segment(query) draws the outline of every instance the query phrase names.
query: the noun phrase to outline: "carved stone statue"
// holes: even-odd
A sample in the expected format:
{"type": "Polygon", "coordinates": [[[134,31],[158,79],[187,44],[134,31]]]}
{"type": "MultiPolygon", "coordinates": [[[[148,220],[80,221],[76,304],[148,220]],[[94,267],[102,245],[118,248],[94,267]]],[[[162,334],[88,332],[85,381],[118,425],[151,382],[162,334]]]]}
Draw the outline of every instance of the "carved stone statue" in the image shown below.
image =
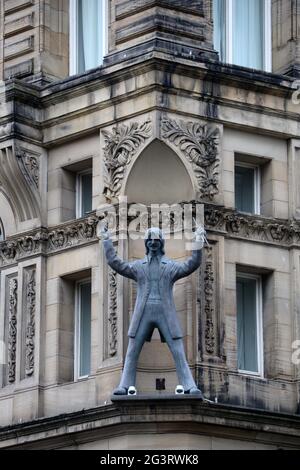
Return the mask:
{"type": "Polygon", "coordinates": [[[197,388],[186,359],[183,341],[183,337],[176,311],[172,292],[174,283],[178,280],[191,274],[198,268],[201,262],[203,245],[206,239],[204,227],[199,227],[196,231],[193,246],[192,256],[182,263],[171,260],[166,257],[164,247],[165,243],[162,231],[157,228],[151,228],[146,231],[145,238],[146,258],[132,262],[125,262],[118,257],[106,227],[101,228],[101,236],[107,261],[110,267],[118,273],[137,282],[137,298],[134,311],[128,332],[129,342],[122,376],[119,386],[114,390],[113,395],[127,395],[129,388],[135,390],[136,370],[138,358],[145,341],[150,342],[154,328],[158,328],[162,342],[167,343],[173,355],[179,381],[185,394],[197,395],[202,398],[202,392],[197,388]]]}

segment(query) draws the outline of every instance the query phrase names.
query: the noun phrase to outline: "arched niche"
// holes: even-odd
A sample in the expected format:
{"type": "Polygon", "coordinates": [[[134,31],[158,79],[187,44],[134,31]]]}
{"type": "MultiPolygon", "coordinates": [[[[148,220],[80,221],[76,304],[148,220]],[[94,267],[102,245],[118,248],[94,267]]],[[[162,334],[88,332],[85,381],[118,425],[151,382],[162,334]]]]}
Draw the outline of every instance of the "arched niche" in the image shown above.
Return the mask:
{"type": "MultiPolygon", "coordinates": [[[[127,196],[129,204],[133,202],[149,206],[153,204],[174,204],[184,201],[190,201],[195,199],[195,189],[188,168],[178,155],[164,143],[155,139],[134,161],[124,184],[123,194],[127,196]]],[[[167,391],[174,391],[178,381],[174,369],[174,361],[166,344],[161,343],[159,335],[155,330],[151,343],[145,343],[138,364],[137,384],[139,391],[155,391],[155,383],[157,378],[165,378],[167,391]]],[[[183,332],[186,350],[193,351],[193,339],[191,335],[193,318],[192,312],[190,308],[191,301],[189,297],[191,293],[191,278],[177,282],[174,288],[174,294],[176,307],[183,332]]],[[[166,257],[182,261],[188,256],[184,239],[175,240],[171,238],[166,240],[166,257]]],[[[128,247],[128,256],[130,260],[139,259],[145,256],[144,239],[134,240],[129,238],[128,247]]],[[[130,314],[133,308],[136,296],[136,288],[134,283],[130,281],[129,288],[125,290],[124,295],[129,295],[128,303],[130,314]]],[[[194,360],[188,356],[189,361],[194,360]]]]}
{"type": "Polygon", "coordinates": [[[135,161],[128,176],[124,191],[129,203],[133,202],[145,204],[158,203],[165,203],[170,204],[194,199],[195,193],[191,179],[185,166],[176,153],[165,144],[158,140],[154,140],[138,157],[135,161]]]}
{"type": "MultiPolygon", "coordinates": [[[[10,236],[15,234],[17,231],[17,229],[15,221],[15,216],[11,207],[5,195],[0,191],[0,232],[4,233],[3,239],[10,236]]],[[[1,234],[0,236],[0,241],[1,239],[1,234]]]]}

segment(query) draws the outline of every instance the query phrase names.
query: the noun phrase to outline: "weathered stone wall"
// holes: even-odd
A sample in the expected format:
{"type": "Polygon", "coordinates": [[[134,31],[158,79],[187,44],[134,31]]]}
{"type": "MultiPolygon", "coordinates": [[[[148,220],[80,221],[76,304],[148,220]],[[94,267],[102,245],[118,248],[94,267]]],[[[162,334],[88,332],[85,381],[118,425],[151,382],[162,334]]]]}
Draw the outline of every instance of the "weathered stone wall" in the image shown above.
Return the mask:
{"type": "Polygon", "coordinates": [[[1,26],[0,53],[0,79],[4,80],[16,77],[27,77],[35,74],[37,80],[50,80],[62,78],[68,75],[69,37],[69,21],[68,17],[69,5],[69,0],[1,0],[0,17],[1,26]]]}

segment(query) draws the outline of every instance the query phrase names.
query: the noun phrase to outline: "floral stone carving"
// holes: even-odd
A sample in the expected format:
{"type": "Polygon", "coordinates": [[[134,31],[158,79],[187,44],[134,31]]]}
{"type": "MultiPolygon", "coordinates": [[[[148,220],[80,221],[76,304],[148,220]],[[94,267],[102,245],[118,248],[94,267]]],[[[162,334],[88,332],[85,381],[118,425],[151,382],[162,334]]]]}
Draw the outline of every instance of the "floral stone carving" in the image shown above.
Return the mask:
{"type": "Polygon", "coordinates": [[[191,164],[197,180],[199,190],[202,198],[208,200],[212,200],[219,191],[219,173],[220,159],[218,153],[219,133],[219,129],[197,123],[171,120],[162,120],[162,134],[164,139],[168,140],[179,148],[191,164]]]}
{"type": "Polygon", "coordinates": [[[123,124],[113,128],[112,132],[102,131],[105,139],[104,155],[105,173],[105,182],[104,193],[108,200],[117,197],[120,193],[120,191],[125,174],[126,168],[130,163],[134,155],[142,144],[150,137],[151,125],[149,121],[142,124],[135,122],[127,126],[123,124]]]}

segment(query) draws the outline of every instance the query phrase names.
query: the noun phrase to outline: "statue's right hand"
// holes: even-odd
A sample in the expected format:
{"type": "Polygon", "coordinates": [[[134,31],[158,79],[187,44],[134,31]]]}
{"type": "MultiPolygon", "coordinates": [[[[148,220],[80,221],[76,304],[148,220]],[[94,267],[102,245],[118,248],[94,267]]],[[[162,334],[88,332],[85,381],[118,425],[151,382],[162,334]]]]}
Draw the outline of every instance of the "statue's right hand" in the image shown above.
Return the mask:
{"type": "Polygon", "coordinates": [[[101,220],[103,221],[99,221],[97,227],[97,234],[98,238],[102,240],[106,240],[110,238],[110,234],[108,230],[108,224],[106,220],[101,220]]]}

